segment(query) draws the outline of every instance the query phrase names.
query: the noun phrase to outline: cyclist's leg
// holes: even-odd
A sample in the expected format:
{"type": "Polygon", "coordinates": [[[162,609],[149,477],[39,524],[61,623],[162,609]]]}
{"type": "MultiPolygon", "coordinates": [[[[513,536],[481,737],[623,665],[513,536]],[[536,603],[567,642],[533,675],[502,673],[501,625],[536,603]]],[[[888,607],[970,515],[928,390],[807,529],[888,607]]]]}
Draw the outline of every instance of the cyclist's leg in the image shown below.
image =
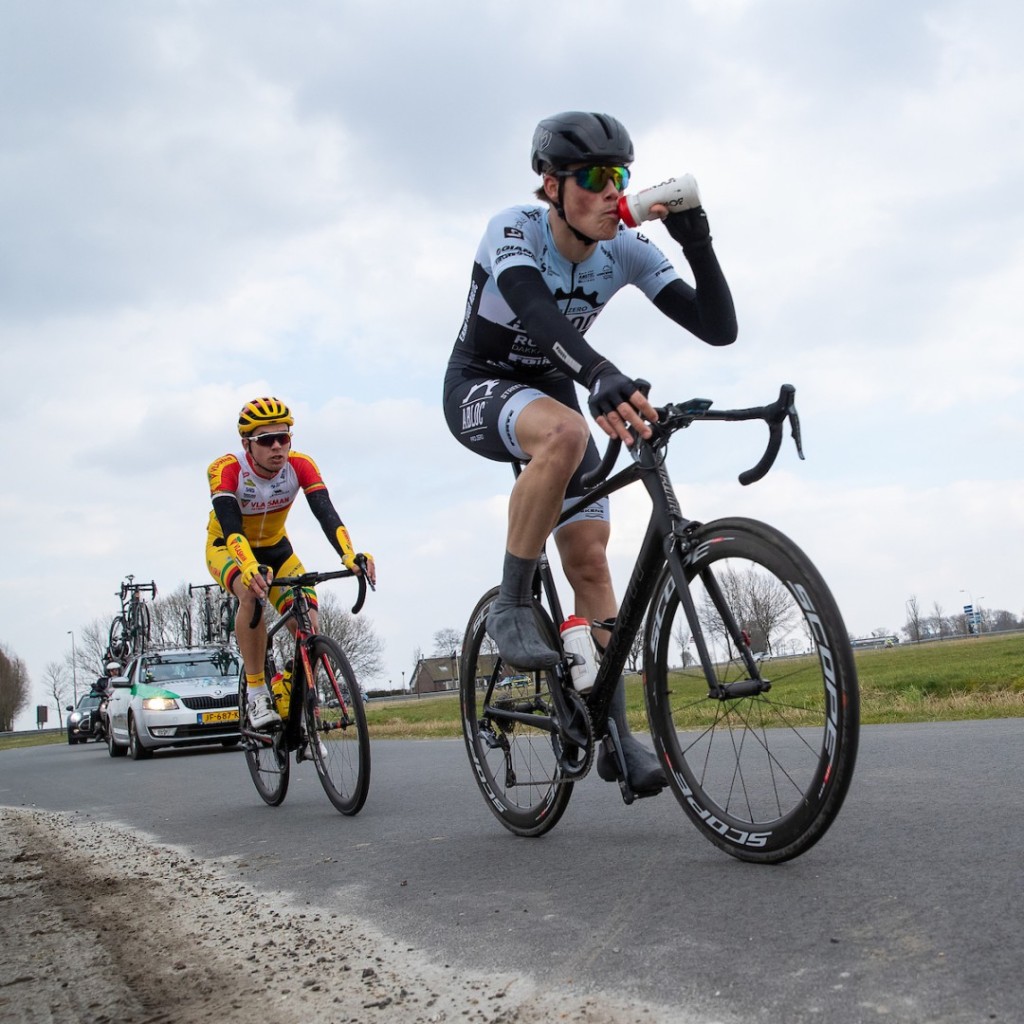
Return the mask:
{"type": "Polygon", "coordinates": [[[206,552],[207,564],[212,576],[228,591],[238,598],[239,606],[236,618],[236,636],[246,682],[246,701],[249,706],[249,720],[256,729],[281,721],[274,708],[265,676],[265,663],[267,647],[266,625],[262,618],[255,625],[251,626],[257,603],[255,596],[242,582],[239,568],[221,538],[208,539],[206,552]]]}
{"type": "MultiPolygon", "coordinates": [[[[266,556],[274,559],[274,572],[275,578],[305,575],[306,570],[300,559],[288,543],[286,550],[279,550],[282,546],[272,549],[266,549],[266,556]]],[[[290,606],[290,591],[284,588],[272,586],[268,596],[278,613],[285,614],[290,606]]],[[[307,586],[304,590],[309,602],[312,632],[316,633],[318,629],[317,599],[315,588],[307,586]]],[[[293,618],[285,624],[293,637],[296,632],[296,624],[293,618]]]]}
{"type": "Polygon", "coordinates": [[[537,559],[560,513],[566,486],[584,455],[591,434],[575,402],[571,380],[543,391],[518,381],[466,377],[450,390],[446,400],[446,416],[451,432],[469,449],[497,461],[517,460],[526,463],[513,488],[509,502],[508,531],[501,589],[490,610],[487,629],[508,662],[522,668],[539,668],[556,664],[560,655],[548,645],[538,632],[532,610],[532,586],[537,559]]]}
{"type": "MultiPolygon", "coordinates": [[[[555,538],[566,576],[574,592],[576,614],[590,621],[612,619],[618,612],[606,552],[610,531],[606,505],[602,508],[593,506],[557,530],[555,538]]],[[[614,721],[625,760],[631,786],[638,794],[659,790],[668,783],[659,759],[632,735],[627,718],[625,702],[625,680],[621,676],[609,709],[609,718],[614,721]]],[[[619,773],[613,757],[607,754],[602,743],[597,760],[597,772],[604,781],[616,781],[619,773]]],[[[595,638],[603,647],[609,635],[604,631],[594,630],[595,638]]],[[[598,723],[598,736],[605,732],[598,723]]]]}

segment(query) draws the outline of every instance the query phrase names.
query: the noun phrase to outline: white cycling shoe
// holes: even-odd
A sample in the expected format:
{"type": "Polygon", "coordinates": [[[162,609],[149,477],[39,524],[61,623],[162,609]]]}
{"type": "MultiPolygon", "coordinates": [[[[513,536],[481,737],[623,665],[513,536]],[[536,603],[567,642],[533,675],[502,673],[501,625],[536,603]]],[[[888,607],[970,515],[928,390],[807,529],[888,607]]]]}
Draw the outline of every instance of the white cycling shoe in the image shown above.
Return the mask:
{"type": "Polygon", "coordinates": [[[262,730],[281,723],[282,719],[274,707],[268,694],[260,694],[249,702],[247,711],[249,725],[256,730],[262,730]]]}

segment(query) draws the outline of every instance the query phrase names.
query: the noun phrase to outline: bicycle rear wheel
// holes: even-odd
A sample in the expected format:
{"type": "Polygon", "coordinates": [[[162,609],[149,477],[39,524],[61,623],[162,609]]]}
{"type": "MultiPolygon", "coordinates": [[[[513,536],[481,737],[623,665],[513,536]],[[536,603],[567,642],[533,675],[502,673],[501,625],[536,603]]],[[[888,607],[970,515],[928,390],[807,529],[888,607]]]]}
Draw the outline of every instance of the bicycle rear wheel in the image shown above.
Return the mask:
{"type": "Polygon", "coordinates": [[[181,618],[181,627],[182,635],[185,646],[192,647],[192,623],[190,611],[187,608],[183,610],[181,618]]]}
{"type": "Polygon", "coordinates": [[[118,615],[112,621],[108,636],[108,650],[115,661],[123,662],[131,651],[127,624],[123,615],[118,615]]]}
{"type": "Polygon", "coordinates": [[[271,744],[249,735],[253,731],[248,719],[248,689],[244,670],[240,673],[239,690],[239,708],[241,741],[247,766],[259,795],[269,806],[279,806],[283,801],[287,793],[290,775],[290,758],[285,744],[283,728],[275,730],[271,744]]]}
{"type": "Polygon", "coordinates": [[[750,519],[723,519],[698,528],[684,570],[717,685],[710,687],[691,641],[690,629],[670,566],[666,566],[657,582],[645,633],[646,702],[655,748],[670,767],[669,781],[680,804],[706,838],[732,856],[752,862],[781,862],[801,854],[819,840],[839,812],[854,770],[859,732],[859,692],[853,657],[843,620],[825,582],[801,550],[780,532],[750,519]],[[672,647],[679,649],[683,667],[673,668],[672,647]]]}
{"type": "MultiPolygon", "coordinates": [[[[494,713],[504,711],[549,718],[554,712],[550,688],[558,683],[552,671],[522,671],[503,662],[486,630],[486,616],[499,591],[496,587],[483,596],[472,613],[464,639],[460,668],[460,692],[462,727],[466,748],[475,778],[489,809],[505,827],[519,836],[539,836],[551,829],[563,815],[572,793],[573,783],[564,781],[556,758],[558,741],[545,728],[531,726],[528,721],[503,719],[494,713]]],[[[556,651],[560,643],[549,616],[538,603],[534,606],[544,636],[556,651]]]]}
{"type": "Polygon", "coordinates": [[[361,690],[346,656],[338,644],[328,637],[316,636],[311,644],[312,687],[297,688],[293,681],[293,700],[297,692],[304,693],[304,714],[311,755],[323,788],[334,806],[345,815],[354,815],[363,807],[368,793],[370,778],[370,740],[361,690]]]}
{"type": "Polygon", "coordinates": [[[133,639],[135,643],[134,653],[141,653],[145,650],[151,639],[151,615],[148,605],[141,601],[136,605],[135,622],[133,633],[133,639]]]}
{"type": "MultiPolygon", "coordinates": [[[[234,628],[237,599],[231,595],[224,595],[221,599],[219,607],[219,642],[226,644],[230,641],[231,634],[234,628]]],[[[211,640],[213,640],[211,628],[211,640]]]]}

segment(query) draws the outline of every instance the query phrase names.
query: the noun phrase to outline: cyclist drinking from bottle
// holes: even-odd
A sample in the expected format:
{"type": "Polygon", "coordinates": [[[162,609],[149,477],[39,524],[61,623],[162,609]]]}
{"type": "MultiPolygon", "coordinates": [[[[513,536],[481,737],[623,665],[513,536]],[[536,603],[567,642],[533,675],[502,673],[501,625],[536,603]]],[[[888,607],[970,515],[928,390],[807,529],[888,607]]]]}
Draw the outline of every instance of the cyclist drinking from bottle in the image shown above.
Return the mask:
{"type": "MultiPolygon", "coordinates": [[[[209,520],[206,553],[208,567],[215,580],[240,600],[234,626],[246,676],[250,723],[259,730],[280,721],[269,692],[264,668],[267,645],[267,631],[262,621],[251,627],[257,602],[269,597],[279,612],[286,611],[290,601],[286,593],[272,584],[273,577],[299,575],[305,571],[285,532],[286,517],[300,489],[344,566],[357,574],[361,573],[349,535],[333,504],[313,458],[292,450],[290,432],[294,419],[288,407],[276,397],[259,397],[247,403],[239,413],[238,426],[242,451],[221,456],[209,466],[208,475],[213,507],[209,520]],[[269,579],[260,572],[262,566],[270,570],[269,579]]],[[[367,554],[366,573],[371,584],[377,581],[373,559],[367,554]]],[[[317,628],[315,592],[309,589],[313,630],[317,628]]]]}
{"type": "MultiPolygon", "coordinates": [[[[560,657],[542,638],[533,617],[531,587],[540,551],[567,502],[583,495],[580,476],[598,466],[599,454],[577,400],[574,384],[587,388],[589,411],[605,434],[630,443],[629,426],[647,438],[657,414],[632,378],[588,344],[584,335],[612,295],[626,285],[636,285],[663,313],[707,344],[726,345],[735,341],[737,329],[732,297],[712,246],[706,214],[701,206],[670,214],[667,207],[652,206],[688,262],[695,285],[686,283],[663,253],[644,234],[621,225],[617,204],[628,183],[634,147],[623,124],[607,114],[571,111],[542,120],[534,132],[531,165],[542,181],[536,195],[545,205],[514,205],[491,218],[476,254],[465,317],[450,358],[444,386],[444,406],[449,429],[465,447],[491,460],[525,462],[510,495],[506,548],[500,592],[490,610],[486,626],[504,660],[524,669],[552,666],[560,657]]],[[[607,499],[602,499],[557,529],[555,539],[565,574],[574,591],[576,614],[591,622],[614,618],[617,608],[606,553],[610,529],[607,499]]],[[[632,784],[636,792],[655,791],[667,782],[656,757],[629,734],[621,679],[609,711],[619,731],[632,784]]],[[[597,765],[600,777],[613,781],[616,768],[602,750],[597,765]]],[[[605,643],[608,633],[596,630],[594,639],[605,643]]]]}

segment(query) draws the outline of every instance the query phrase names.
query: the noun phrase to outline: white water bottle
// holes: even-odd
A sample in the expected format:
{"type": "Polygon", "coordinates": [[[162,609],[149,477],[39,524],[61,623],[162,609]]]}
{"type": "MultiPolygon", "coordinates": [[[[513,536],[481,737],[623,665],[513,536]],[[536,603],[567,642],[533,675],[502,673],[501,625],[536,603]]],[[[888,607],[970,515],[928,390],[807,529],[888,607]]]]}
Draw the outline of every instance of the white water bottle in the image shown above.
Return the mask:
{"type": "Polygon", "coordinates": [[[578,655],[582,662],[576,659],[570,670],[574,687],[578,692],[585,693],[593,687],[597,675],[596,652],[587,619],[572,615],[560,627],[561,640],[566,655],[578,655]]]}
{"type": "Polygon", "coordinates": [[[662,204],[668,207],[670,213],[682,211],[700,206],[701,202],[697,184],[692,175],[686,174],[680,177],[671,178],[657,185],[644,189],[633,195],[622,195],[618,201],[618,212],[621,220],[629,227],[637,227],[641,222],[652,219],[651,206],[655,204],[662,204]]]}

